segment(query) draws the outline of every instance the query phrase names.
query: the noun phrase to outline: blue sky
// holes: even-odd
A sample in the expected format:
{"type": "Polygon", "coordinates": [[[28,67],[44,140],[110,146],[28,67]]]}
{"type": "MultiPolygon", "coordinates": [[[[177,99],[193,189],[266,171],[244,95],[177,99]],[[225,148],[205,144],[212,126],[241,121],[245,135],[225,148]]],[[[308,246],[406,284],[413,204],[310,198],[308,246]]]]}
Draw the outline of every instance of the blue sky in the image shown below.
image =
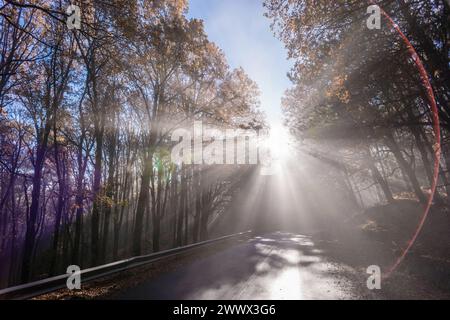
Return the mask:
{"type": "Polygon", "coordinates": [[[261,92],[261,107],[267,116],[267,120],[273,125],[280,125],[282,118],[280,104],[284,91],[291,86],[286,74],[290,70],[292,63],[286,60],[287,53],[282,43],[275,38],[270,28],[270,21],[263,16],[264,10],[261,0],[190,0],[188,17],[203,19],[209,39],[217,44],[224,52],[231,67],[237,67],[242,66],[252,79],[257,82],[261,92]]]}

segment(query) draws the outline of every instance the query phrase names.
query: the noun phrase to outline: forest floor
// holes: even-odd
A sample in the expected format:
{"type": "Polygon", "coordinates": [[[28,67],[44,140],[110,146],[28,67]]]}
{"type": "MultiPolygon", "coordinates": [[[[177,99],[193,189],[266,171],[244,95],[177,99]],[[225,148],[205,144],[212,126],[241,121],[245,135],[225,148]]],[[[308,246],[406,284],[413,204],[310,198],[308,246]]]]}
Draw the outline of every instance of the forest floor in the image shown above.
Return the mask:
{"type": "MultiPolygon", "coordinates": [[[[313,237],[318,246],[327,251],[329,256],[354,268],[363,272],[371,265],[376,265],[380,266],[382,273],[387,271],[401,255],[408,242],[412,238],[423,212],[423,208],[417,201],[409,200],[398,200],[393,204],[371,208],[331,229],[317,233],[313,237]]],[[[382,281],[381,289],[377,294],[380,298],[397,299],[450,299],[450,214],[444,206],[435,205],[432,208],[420,234],[403,261],[390,276],[382,281]]]]}

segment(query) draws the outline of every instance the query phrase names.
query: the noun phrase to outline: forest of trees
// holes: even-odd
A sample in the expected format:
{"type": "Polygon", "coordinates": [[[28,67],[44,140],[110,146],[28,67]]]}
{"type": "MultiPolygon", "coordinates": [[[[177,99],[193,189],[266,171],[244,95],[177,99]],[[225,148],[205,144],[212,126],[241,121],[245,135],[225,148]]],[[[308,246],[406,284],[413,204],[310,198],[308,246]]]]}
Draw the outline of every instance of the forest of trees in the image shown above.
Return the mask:
{"type": "Polygon", "coordinates": [[[296,62],[289,75],[294,85],[284,96],[283,105],[287,123],[292,133],[303,142],[306,150],[315,157],[329,163],[337,169],[329,173],[338,182],[347,195],[348,203],[358,210],[382,203],[392,203],[398,199],[409,199],[424,204],[428,201],[434,173],[435,152],[441,147],[440,171],[434,203],[448,208],[450,191],[450,107],[450,8],[446,0],[387,0],[375,2],[388,14],[381,16],[381,29],[370,30],[366,24],[369,15],[367,9],[371,2],[355,0],[345,1],[309,0],[296,1],[280,0],[266,0],[264,4],[276,36],[285,44],[291,58],[296,62]],[[413,53],[395,26],[399,28],[409,40],[419,56],[433,88],[440,120],[442,144],[437,146],[430,98],[413,53]],[[389,16],[396,24],[389,23],[389,16]]]}
{"type": "Polygon", "coordinates": [[[85,268],[132,256],[148,253],[207,239],[209,222],[222,213],[236,190],[246,166],[220,166],[176,165],[170,161],[170,132],[179,127],[189,128],[195,120],[223,128],[258,129],[264,122],[259,109],[258,88],[242,69],[231,70],[221,50],[206,37],[202,21],[186,18],[187,0],[85,0],[75,1],[57,0],[0,0],[0,288],[66,272],[67,265],[75,264],[85,268]],[[72,3],[81,8],[81,29],[68,28],[66,9],[72,3]]]}
{"type": "MultiPolygon", "coordinates": [[[[171,161],[171,132],[179,128],[190,128],[195,120],[223,129],[259,130],[266,127],[259,105],[259,89],[242,68],[231,69],[220,49],[208,39],[201,20],[187,18],[188,0],[0,0],[0,288],[64,273],[68,265],[76,264],[83,268],[179,246],[207,239],[210,224],[224,213],[253,167],[242,165],[229,166],[176,164],[171,161]],[[68,28],[66,8],[73,3],[81,9],[81,28],[68,28]]],[[[392,25],[384,15],[381,30],[367,28],[367,8],[372,2],[356,0],[265,0],[266,16],[271,20],[273,32],[286,46],[289,58],[295,62],[289,76],[294,86],[287,90],[282,102],[287,125],[291,133],[301,142],[303,151],[336,169],[322,174],[335,182],[349,207],[357,211],[378,204],[391,204],[402,198],[426,205],[433,182],[436,149],[441,151],[438,184],[433,205],[449,208],[450,182],[450,9],[447,0],[381,0],[376,2],[397,25],[392,25]],[[432,86],[440,120],[441,145],[437,146],[430,97],[414,55],[396,28],[400,29],[415,48],[432,86]]]]}

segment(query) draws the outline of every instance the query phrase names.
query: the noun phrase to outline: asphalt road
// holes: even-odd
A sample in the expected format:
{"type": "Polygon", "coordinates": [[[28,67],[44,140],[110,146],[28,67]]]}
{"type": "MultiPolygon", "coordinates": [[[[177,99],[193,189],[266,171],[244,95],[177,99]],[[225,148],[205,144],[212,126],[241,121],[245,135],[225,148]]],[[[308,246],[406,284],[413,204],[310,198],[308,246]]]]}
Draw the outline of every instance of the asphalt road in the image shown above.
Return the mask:
{"type": "Polygon", "coordinates": [[[295,234],[278,232],[267,235],[253,238],[246,242],[198,260],[127,290],[115,297],[119,299],[251,299],[358,299],[362,284],[343,275],[348,266],[327,260],[322,251],[316,247],[309,237],[295,234]]]}

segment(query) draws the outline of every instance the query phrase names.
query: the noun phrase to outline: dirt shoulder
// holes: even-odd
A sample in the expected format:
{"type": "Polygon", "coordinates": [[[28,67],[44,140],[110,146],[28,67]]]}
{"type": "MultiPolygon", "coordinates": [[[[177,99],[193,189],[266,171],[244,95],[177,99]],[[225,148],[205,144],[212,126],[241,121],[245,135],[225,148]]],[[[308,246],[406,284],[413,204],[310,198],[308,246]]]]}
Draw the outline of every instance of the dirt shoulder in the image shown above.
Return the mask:
{"type": "MultiPolygon", "coordinates": [[[[393,204],[371,208],[334,228],[317,233],[313,237],[316,244],[332,259],[345,263],[363,277],[369,276],[366,272],[367,266],[378,265],[384,273],[395,263],[406,247],[417,227],[418,222],[423,212],[422,207],[415,201],[398,201],[393,204]]],[[[431,210],[427,220],[417,240],[402,262],[391,276],[382,280],[382,289],[373,292],[372,298],[389,299],[450,299],[450,235],[448,231],[450,227],[450,216],[445,208],[435,206],[431,210]]]]}

